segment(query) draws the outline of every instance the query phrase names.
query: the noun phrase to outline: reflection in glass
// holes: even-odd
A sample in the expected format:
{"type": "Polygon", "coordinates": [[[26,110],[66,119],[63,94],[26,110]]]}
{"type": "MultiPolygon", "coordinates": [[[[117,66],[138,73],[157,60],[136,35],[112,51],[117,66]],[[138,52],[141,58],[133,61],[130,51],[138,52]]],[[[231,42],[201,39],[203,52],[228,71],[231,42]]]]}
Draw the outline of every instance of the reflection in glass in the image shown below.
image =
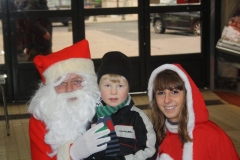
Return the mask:
{"type": "Polygon", "coordinates": [[[200,53],[201,39],[200,34],[201,36],[201,29],[200,12],[175,12],[173,13],[151,13],[151,22],[150,26],[151,26],[150,32],[151,36],[151,55],[165,55],[173,54],[196,53],[200,53]]]}
{"type": "Polygon", "coordinates": [[[0,31],[0,64],[5,64],[5,59],[4,54],[5,56],[3,41],[2,27],[2,19],[0,22],[1,22],[0,25],[1,30],[0,31]]]}
{"type": "Polygon", "coordinates": [[[199,1],[201,0],[186,0],[188,1],[184,0],[150,0],[150,6],[161,6],[176,5],[194,5],[202,3],[199,1]]]}
{"type": "MultiPolygon", "coordinates": [[[[49,53],[58,51],[64,48],[73,44],[72,38],[72,34],[71,25],[67,26],[64,25],[60,22],[55,22],[51,24],[52,28],[51,38],[51,42],[52,46],[51,45],[51,51],[47,51],[48,50],[50,49],[48,46],[49,43],[46,43],[45,45],[44,41],[38,43],[37,49],[42,49],[46,50],[47,53],[45,54],[49,54],[49,53]]],[[[20,24],[19,26],[19,22],[23,22],[26,20],[22,19],[20,19],[16,22],[17,26],[17,36],[16,40],[18,56],[18,62],[31,62],[28,57],[31,56],[27,54],[27,49],[26,49],[30,44],[27,43],[28,40],[32,38],[31,32],[27,31],[23,31],[27,29],[26,28],[22,28],[20,24]]],[[[38,54],[42,54],[39,50],[38,54]]]]}
{"type": "Polygon", "coordinates": [[[161,1],[157,0],[150,0],[150,6],[160,6],[173,5],[177,5],[177,1],[175,0],[159,0],[161,1]]]}
{"type": "Polygon", "coordinates": [[[61,10],[70,9],[71,7],[71,0],[47,0],[48,2],[48,6],[50,10],[61,10]]]}
{"type": "Polygon", "coordinates": [[[138,43],[138,23],[137,15],[135,14],[130,14],[126,15],[117,15],[99,16],[95,16],[97,17],[91,16],[90,18],[85,24],[86,39],[89,39],[91,54],[92,58],[102,58],[102,57],[106,52],[113,51],[120,51],[129,56],[129,57],[138,56],[139,51],[138,48],[139,48],[138,43]]]}
{"type": "Polygon", "coordinates": [[[138,6],[138,0],[86,0],[87,3],[91,5],[91,8],[119,8],[130,7],[134,7],[138,6]]]}
{"type": "MultiPolygon", "coordinates": [[[[85,9],[92,8],[111,8],[128,7],[136,7],[137,5],[137,0],[84,0],[84,7],[85,9]]],[[[67,10],[71,9],[71,0],[45,0],[43,1],[47,1],[47,3],[49,10],[67,10]]],[[[20,5],[23,5],[23,3],[27,3],[29,1],[27,0],[14,0],[14,5],[15,3],[16,10],[19,10],[20,5]]],[[[38,2],[35,0],[29,0],[30,2],[33,1],[38,2]]],[[[37,9],[33,9],[31,10],[35,10],[37,9]]]]}
{"type": "Polygon", "coordinates": [[[60,50],[64,48],[73,44],[73,40],[72,36],[73,38],[71,24],[70,22],[69,26],[67,26],[62,25],[62,23],[52,23],[53,27],[52,43],[53,43],[52,47],[52,51],[55,52],[60,50]]]}
{"type": "Polygon", "coordinates": [[[49,10],[48,4],[48,0],[14,0],[14,6],[15,8],[13,9],[20,11],[35,10],[49,10]]]}
{"type": "Polygon", "coordinates": [[[71,5],[71,0],[14,0],[15,10],[42,10],[40,7],[40,9],[38,8],[31,8],[27,7],[31,4],[32,5],[39,6],[41,7],[42,4],[47,4],[48,9],[51,10],[61,10],[70,9],[71,5]]]}
{"type": "Polygon", "coordinates": [[[27,61],[27,56],[24,50],[25,50],[26,46],[25,47],[27,35],[26,28],[27,19],[17,19],[16,22],[16,41],[17,55],[18,61],[27,61]]]}
{"type": "Polygon", "coordinates": [[[31,62],[35,57],[36,56],[40,54],[42,55],[46,55],[52,52],[52,23],[49,18],[30,18],[26,19],[21,19],[17,21],[16,20],[17,30],[17,43],[18,53],[25,49],[25,52],[27,56],[27,61],[31,62]]]}

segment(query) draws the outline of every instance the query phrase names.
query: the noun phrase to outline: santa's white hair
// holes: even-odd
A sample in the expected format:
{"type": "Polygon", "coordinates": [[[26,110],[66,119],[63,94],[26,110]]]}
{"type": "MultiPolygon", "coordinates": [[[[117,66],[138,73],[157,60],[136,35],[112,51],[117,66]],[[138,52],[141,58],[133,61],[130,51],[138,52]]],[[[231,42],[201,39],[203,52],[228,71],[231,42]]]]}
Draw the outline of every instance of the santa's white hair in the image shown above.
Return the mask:
{"type": "Polygon", "coordinates": [[[77,137],[85,132],[87,126],[92,119],[95,113],[96,102],[100,99],[100,93],[98,87],[97,80],[96,76],[92,75],[77,73],[82,77],[84,81],[82,83],[83,88],[81,90],[77,90],[70,93],[65,93],[57,94],[54,88],[55,84],[48,85],[46,86],[40,83],[40,87],[30,102],[28,110],[35,118],[44,122],[46,126],[47,132],[45,136],[45,142],[50,145],[52,149],[52,153],[49,153],[49,156],[55,156],[58,148],[65,143],[69,141],[73,141],[77,139],[77,137]],[[78,99],[73,102],[68,100],[74,97],[78,99]]]}

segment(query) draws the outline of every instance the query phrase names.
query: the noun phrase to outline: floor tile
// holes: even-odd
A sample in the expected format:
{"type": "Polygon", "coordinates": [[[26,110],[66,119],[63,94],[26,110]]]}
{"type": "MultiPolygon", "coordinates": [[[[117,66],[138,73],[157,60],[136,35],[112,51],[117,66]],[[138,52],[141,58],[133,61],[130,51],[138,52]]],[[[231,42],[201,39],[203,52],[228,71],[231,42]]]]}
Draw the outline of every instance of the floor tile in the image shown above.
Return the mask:
{"type": "MultiPolygon", "coordinates": [[[[30,160],[30,151],[28,131],[28,125],[29,119],[14,119],[10,121],[10,136],[7,136],[6,131],[6,124],[4,120],[0,120],[0,160],[30,160]]],[[[240,155],[240,107],[229,103],[221,98],[213,92],[208,90],[201,90],[204,100],[220,100],[225,103],[218,105],[211,105],[207,106],[209,113],[209,119],[211,120],[221,127],[229,136],[232,140],[239,155],[240,155]]],[[[27,114],[27,109],[26,104],[22,103],[20,104],[9,104],[8,107],[9,114],[27,114]]],[[[136,105],[143,106],[149,106],[149,101],[146,93],[139,95],[131,95],[132,98],[136,105]]],[[[144,107],[143,111],[150,117],[150,111],[148,108],[144,107]]],[[[3,107],[0,105],[0,116],[4,116],[3,107]]],[[[240,101],[240,99],[233,99],[237,101],[240,101]]]]}

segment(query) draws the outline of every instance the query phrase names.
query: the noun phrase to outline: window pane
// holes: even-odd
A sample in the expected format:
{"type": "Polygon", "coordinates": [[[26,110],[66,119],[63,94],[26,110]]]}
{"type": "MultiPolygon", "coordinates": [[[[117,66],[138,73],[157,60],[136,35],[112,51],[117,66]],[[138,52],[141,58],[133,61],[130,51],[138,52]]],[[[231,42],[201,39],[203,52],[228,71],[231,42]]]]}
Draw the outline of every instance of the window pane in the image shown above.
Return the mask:
{"type": "MultiPolygon", "coordinates": [[[[36,55],[41,54],[49,54],[49,53],[58,51],[64,48],[73,44],[72,35],[71,25],[65,25],[64,21],[63,20],[65,19],[61,19],[61,21],[57,22],[52,22],[49,31],[51,35],[51,40],[48,40],[52,43],[52,47],[50,46],[49,48],[48,44],[49,44],[47,40],[41,37],[45,36],[40,33],[42,32],[33,32],[39,28],[30,29],[26,28],[28,26],[26,25],[22,26],[23,28],[19,25],[22,19],[20,19],[20,20],[16,22],[18,27],[17,30],[17,38],[16,38],[18,57],[18,62],[32,62],[33,59],[36,55]],[[31,50],[27,51],[26,47],[27,48],[31,48],[31,50]],[[23,32],[20,31],[22,30],[23,32]]],[[[69,16],[68,18],[71,20],[69,16]]]]}
{"type": "MultiPolygon", "coordinates": [[[[138,6],[138,0],[85,0],[84,4],[85,8],[119,8],[130,7],[134,7],[138,6]]],[[[16,10],[23,10],[23,8],[28,8],[28,10],[42,10],[42,4],[36,3],[37,2],[33,0],[27,1],[29,0],[14,0],[16,10]],[[36,4],[39,6],[37,7],[31,7],[29,8],[30,1],[35,2],[31,4],[36,4]]],[[[71,7],[71,0],[47,0],[47,5],[50,11],[51,10],[59,10],[70,9],[71,7]]],[[[39,0],[41,2],[46,0],[39,0]]]]}
{"type": "Polygon", "coordinates": [[[199,1],[201,0],[150,0],[150,5],[153,6],[160,5],[158,6],[175,5],[192,5],[192,4],[194,5],[202,3],[199,1]]]}
{"type": "Polygon", "coordinates": [[[59,10],[66,9],[70,9],[71,5],[71,0],[47,0],[48,2],[47,3],[50,10],[59,10]]]}
{"type": "Polygon", "coordinates": [[[115,15],[99,16],[95,16],[97,17],[91,16],[90,18],[85,24],[86,39],[88,39],[90,44],[90,47],[92,58],[102,58],[102,57],[106,52],[113,51],[120,51],[131,57],[133,56],[137,56],[139,55],[138,44],[138,25],[137,20],[138,22],[137,15],[135,14],[130,14],[126,15],[115,15]]]}
{"type": "Polygon", "coordinates": [[[53,10],[57,10],[70,9],[71,5],[71,0],[14,0],[15,8],[17,10],[47,10],[45,9],[53,10]]]}
{"type": "Polygon", "coordinates": [[[67,26],[62,23],[63,22],[60,22],[56,23],[52,23],[53,27],[52,44],[52,51],[55,52],[60,50],[64,48],[73,44],[73,40],[72,36],[73,38],[72,32],[71,23],[67,25],[67,26]]]}
{"type": "Polygon", "coordinates": [[[118,8],[122,7],[120,8],[129,7],[134,7],[138,6],[138,0],[86,0],[87,3],[91,5],[91,8],[118,8]]]}
{"type": "Polygon", "coordinates": [[[150,32],[151,38],[151,55],[169,55],[176,54],[195,53],[199,53],[201,45],[201,29],[200,12],[175,12],[173,13],[151,13],[151,22],[150,26],[151,26],[150,32]]]}

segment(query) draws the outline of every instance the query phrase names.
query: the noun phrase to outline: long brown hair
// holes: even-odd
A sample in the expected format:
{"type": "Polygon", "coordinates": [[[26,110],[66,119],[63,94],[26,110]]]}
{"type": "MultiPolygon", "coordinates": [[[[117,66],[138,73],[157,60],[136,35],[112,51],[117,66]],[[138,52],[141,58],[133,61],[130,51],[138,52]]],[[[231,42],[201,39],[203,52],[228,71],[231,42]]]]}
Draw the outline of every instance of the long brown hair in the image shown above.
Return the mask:
{"type": "Polygon", "coordinates": [[[174,89],[180,90],[182,91],[183,90],[185,94],[185,103],[183,108],[179,115],[178,120],[178,133],[180,140],[183,144],[186,142],[190,141],[191,143],[192,139],[189,136],[187,131],[188,113],[186,103],[186,92],[187,92],[183,81],[179,75],[175,72],[171,70],[164,70],[156,75],[156,77],[153,82],[153,88],[152,93],[153,91],[152,97],[152,101],[150,102],[151,110],[151,116],[153,123],[154,128],[157,134],[158,140],[160,145],[166,135],[165,128],[165,122],[166,118],[159,108],[156,101],[156,91],[161,91],[167,89],[172,91],[174,89]]]}

